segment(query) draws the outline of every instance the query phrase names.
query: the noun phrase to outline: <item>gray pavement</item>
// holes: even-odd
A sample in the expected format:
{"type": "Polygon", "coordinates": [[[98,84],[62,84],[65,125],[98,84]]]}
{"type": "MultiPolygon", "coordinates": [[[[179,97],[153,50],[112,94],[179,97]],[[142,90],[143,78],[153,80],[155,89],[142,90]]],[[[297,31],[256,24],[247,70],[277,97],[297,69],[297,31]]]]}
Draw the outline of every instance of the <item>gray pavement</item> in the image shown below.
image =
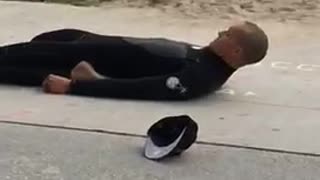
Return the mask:
{"type": "Polygon", "coordinates": [[[16,180],[103,180],[107,179],[114,180],[126,180],[130,179],[149,180],[192,180],[196,179],[207,180],[217,179],[222,180],[240,180],[259,179],[282,180],[317,180],[320,175],[320,159],[312,157],[283,154],[241,149],[202,145],[195,145],[186,152],[181,157],[158,162],[151,161],[142,157],[142,148],[145,140],[141,138],[124,137],[105,134],[45,128],[1,124],[0,129],[0,179],[5,180],[9,179],[16,180]]]}
{"type": "MultiPolygon", "coordinates": [[[[282,46],[272,45],[268,56],[261,64],[245,68],[236,73],[226,84],[222,90],[204,99],[187,102],[160,102],[102,99],[78,97],[46,95],[37,89],[6,86],[0,86],[0,179],[10,178],[15,179],[197,179],[318,179],[320,147],[316,140],[320,138],[320,98],[317,94],[320,88],[318,81],[320,73],[319,52],[319,40],[315,38],[306,43],[302,40],[282,46]],[[100,130],[138,135],[144,135],[151,124],[167,115],[189,114],[200,124],[199,140],[212,144],[223,144],[227,146],[212,146],[196,145],[184,157],[161,163],[149,162],[139,155],[143,139],[75,131],[34,128],[23,125],[7,125],[3,122],[22,122],[26,124],[78,128],[85,130],[100,130]],[[293,155],[282,153],[270,153],[275,150],[305,154],[309,154],[314,156],[293,155]],[[250,147],[267,150],[261,151],[233,148],[229,146],[250,147]]],[[[81,8],[64,5],[53,5],[37,3],[7,2],[0,1],[0,44],[26,41],[38,33],[59,28],[78,28],[106,34],[121,34],[139,36],[160,36],[202,44],[206,44],[218,29],[225,27],[226,22],[215,21],[211,24],[200,21],[182,20],[162,14],[155,10],[122,9],[81,8]]],[[[272,33],[272,27],[265,26],[266,31],[272,33]]]]}

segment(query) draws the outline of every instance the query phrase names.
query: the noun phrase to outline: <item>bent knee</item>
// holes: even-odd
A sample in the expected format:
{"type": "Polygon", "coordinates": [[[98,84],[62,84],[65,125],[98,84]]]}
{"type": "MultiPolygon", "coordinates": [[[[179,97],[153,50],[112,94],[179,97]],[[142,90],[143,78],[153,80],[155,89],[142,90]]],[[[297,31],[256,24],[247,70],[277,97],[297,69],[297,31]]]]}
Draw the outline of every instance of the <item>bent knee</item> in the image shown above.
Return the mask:
{"type": "Polygon", "coordinates": [[[38,35],[31,39],[31,41],[74,41],[79,39],[86,34],[88,34],[88,32],[80,30],[74,29],[61,29],[59,30],[58,30],[42,33],[38,35]]]}

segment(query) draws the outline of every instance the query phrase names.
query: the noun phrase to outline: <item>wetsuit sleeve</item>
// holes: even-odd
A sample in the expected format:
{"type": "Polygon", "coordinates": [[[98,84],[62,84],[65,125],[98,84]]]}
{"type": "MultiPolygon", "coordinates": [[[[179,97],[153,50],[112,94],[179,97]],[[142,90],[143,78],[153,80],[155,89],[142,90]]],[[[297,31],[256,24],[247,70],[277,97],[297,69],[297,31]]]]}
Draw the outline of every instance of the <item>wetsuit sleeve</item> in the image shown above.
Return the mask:
{"type": "Polygon", "coordinates": [[[179,72],[166,75],[133,79],[106,79],[102,80],[80,81],[76,81],[71,84],[70,94],[101,97],[127,98],[138,99],[142,99],[175,100],[184,100],[189,99],[194,97],[195,93],[195,86],[194,82],[197,82],[197,76],[192,67],[186,67],[179,72]]]}

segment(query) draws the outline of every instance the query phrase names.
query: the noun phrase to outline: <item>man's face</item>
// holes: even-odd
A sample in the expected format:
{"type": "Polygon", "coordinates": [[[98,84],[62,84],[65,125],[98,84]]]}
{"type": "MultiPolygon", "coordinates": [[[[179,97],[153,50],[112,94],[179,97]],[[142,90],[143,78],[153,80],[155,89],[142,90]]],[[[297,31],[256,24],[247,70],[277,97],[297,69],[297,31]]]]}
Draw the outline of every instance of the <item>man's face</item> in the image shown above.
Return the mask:
{"type": "Polygon", "coordinates": [[[226,56],[227,55],[235,60],[243,59],[242,58],[242,54],[243,50],[240,43],[241,37],[245,36],[245,28],[246,28],[245,24],[239,24],[237,25],[232,26],[227,30],[221,31],[218,33],[218,37],[212,42],[210,43],[210,47],[214,49],[216,53],[222,56],[226,56]]]}

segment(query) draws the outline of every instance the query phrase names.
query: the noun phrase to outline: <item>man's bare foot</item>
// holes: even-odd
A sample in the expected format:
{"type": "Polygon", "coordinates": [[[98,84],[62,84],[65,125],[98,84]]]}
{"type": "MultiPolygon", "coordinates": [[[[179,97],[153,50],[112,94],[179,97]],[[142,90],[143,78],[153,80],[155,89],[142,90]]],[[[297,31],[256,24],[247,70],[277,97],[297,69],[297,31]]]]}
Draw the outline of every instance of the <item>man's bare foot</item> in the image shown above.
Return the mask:
{"type": "Polygon", "coordinates": [[[47,93],[58,94],[65,94],[69,91],[71,82],[71,80],[67,78],[60,76],[51,74],[43,81],[42,85],[43,91],[47,93]]]}
{"type": "Polygon", "coordinates": [[[89,63],[85,61],[82,61],[74,67],[71,72],[71,79],[74,80],[90,80],[105,79],[105,77],[101,75],[97,72],[94,69],[89,63]]]}

